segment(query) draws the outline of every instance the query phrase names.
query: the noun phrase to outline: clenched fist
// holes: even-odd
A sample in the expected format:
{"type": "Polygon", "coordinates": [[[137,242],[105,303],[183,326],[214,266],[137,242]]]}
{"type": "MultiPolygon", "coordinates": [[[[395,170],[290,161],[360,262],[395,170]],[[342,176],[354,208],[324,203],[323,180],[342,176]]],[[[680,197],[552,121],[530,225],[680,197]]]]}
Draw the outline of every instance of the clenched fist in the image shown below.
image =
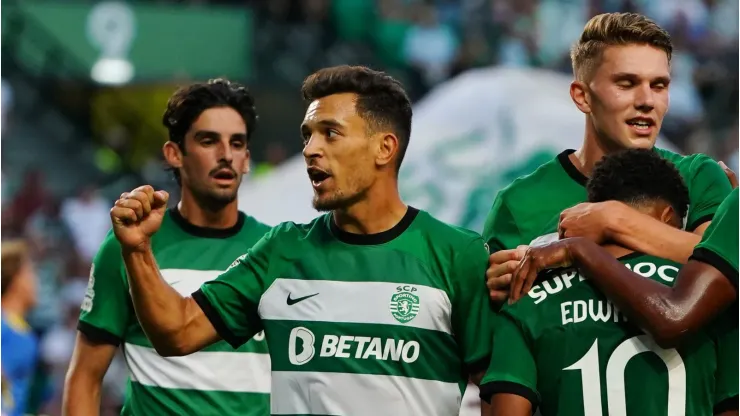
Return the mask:
{"type": "Polygon", "coordinates": [[[131,192],[122,194],[110,212],[114,234],[124,249],[134,250],[147,246],[152,235],[160,228],[167,205],[169,194],[164,191],[155,191],[151,186],[146,185],[136,188],[131,192]]]}

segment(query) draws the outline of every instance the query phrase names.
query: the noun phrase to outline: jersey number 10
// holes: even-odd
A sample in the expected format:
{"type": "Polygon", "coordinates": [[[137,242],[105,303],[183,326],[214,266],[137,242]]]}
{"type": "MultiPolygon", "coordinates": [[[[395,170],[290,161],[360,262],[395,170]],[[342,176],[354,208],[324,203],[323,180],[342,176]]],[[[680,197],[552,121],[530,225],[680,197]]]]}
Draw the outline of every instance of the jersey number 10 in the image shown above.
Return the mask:
{"type": "MultiPolygon", "coordinates": [[[[668,393],[667,414],[673,416],[685,416],[686,390],[686,372],[683,360],[675,349],[661,349],[649,335],[642,335],[630,338],[624,341],[616,347],[608,359],[606,367],[606,383],[608,416],[627,416],[625,381],[625,370],[628,363],[633,357],[645,352],[651,352],[657,355],[665,364],[668,370],[668,393]]],[[[601,396],[601,380],[598,345],[598,338],[592,345],[586,354],[576,362],[562,370],[580,370],[583,390],[584,415],[603,415],[601,396]]]]}

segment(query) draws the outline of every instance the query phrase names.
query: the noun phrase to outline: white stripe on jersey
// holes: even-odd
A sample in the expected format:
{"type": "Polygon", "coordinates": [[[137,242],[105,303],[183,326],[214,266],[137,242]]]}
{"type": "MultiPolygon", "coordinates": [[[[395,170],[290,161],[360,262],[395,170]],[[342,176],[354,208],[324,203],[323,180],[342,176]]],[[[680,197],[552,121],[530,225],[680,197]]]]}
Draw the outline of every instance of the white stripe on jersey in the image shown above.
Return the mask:
{"type": "Polygon", "coordinates": [[[263,320],[277,320],[316,321],[338,323],[361,323],[405,326],[439,331],[451,334],[451,319],[452,307],[446,291],[426,286],[384,282],[356,282],[321,280],[307,280],[278,278],[260,298],[259,313],[263,320]],[[401,287],[411,287],[416,289],[412,294],[419,297],[419,313],[411,320],[405,323],[401,323],[393,317],[390,307],[391,298],[401,287]],[[287,305],[288,295],[292,299],[315,295],[292,305],[287,305]]]}
{"type": "Polygon", "coordinates": [[[175,389],[190,389],[204,391],[248,392],[257,393],[270,393],[270,375],[271,367],[268,354],[227,352],[198,352],[184,357],[160,357],[154,349],[126,343],[123,348],[132,380],[144,385],[175,389]]]}
{"type": "Polygon", "coordinates": [[[189,296],[200,288],[203,283],[213,280],[223,273],[223,271],[211,270],[206,271],[183,269],[163,269],[160,272],[164,280],[178,292],[181,296],[189,296]]]}
{"type": "Polygon", "coordinates": [[[273,373],[273,397],[281,399],[271,401],[271,414],[276,415],[302,414],[367,416],[388,415],[405,415],[448,416],[458,414],[462,397],[458,384],[396,376],[359,374],[277,371],[273,373]]]}

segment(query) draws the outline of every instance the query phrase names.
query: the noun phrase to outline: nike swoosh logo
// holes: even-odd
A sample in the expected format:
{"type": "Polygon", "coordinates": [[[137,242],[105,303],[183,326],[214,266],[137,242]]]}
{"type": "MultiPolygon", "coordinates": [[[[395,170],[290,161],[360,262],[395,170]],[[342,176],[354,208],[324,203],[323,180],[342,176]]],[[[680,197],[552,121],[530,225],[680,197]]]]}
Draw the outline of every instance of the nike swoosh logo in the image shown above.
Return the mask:
{"type": "Polygon", "coordinates": [[[291,295],[290,292],[286,301],[288,305],[293,305],[297,303],[307,299],[315,296],[319,294],[319,293],[312,294],[312,295],[305,296],[293,299],[292,300],[291,295]]]}

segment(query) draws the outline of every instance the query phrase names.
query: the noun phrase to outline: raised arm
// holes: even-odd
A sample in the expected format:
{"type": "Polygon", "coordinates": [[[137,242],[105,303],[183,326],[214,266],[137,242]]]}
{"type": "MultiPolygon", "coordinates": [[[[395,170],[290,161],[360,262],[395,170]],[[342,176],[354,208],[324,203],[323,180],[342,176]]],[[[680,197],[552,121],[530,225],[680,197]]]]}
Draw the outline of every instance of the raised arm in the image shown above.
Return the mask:
{"type": "Polygon", "coordinates": [[[219,340],[219,336],[211,323],[194,299],[190,297],[183,297],[170,286],[162,278],[151,249],[151,236],[159,229],[165,212],[168,195],[163,191],[154,192],[151,186],[142,186],[129,193],[123,193],[111,211],[114,234],[121,245],[121,251],[127,274],[133,306],[142,328],[157,352],[164,356],[173,356],[186,355],[199,350],[219,340]]]}
{"type": "Polygon", "coordinates": [[[131,296],[135,311],[142,328],[157,352],[162,356],[181,356],[190,354],[218,341],[219,335],[201,308],[192,297],[183,297],[162,278],[150,247],[146,245],[134,249],[124,247],[122,253],[128,276],[131,296]]]}

